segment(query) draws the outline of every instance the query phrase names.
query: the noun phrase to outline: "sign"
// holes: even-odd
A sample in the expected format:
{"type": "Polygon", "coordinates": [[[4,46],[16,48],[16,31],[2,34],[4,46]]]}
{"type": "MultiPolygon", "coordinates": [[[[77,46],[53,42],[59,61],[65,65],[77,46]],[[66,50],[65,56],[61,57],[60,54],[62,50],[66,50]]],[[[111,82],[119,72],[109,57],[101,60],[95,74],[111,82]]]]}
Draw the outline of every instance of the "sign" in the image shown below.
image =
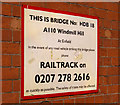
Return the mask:
{"type": "Polygon", "coordinates": [[[82,94],[89,93],[98,92],[98,18],[96,17],[84,15],[68,12],[48,9],[28,6],[22,6],[22,40],[21,44],[22,48],[21,47],[22,61],[21,66],[22,72],[21,76],[22,81],[21,88],[21,95],[23,99],[41,98],[68,95],[82,94]]]}

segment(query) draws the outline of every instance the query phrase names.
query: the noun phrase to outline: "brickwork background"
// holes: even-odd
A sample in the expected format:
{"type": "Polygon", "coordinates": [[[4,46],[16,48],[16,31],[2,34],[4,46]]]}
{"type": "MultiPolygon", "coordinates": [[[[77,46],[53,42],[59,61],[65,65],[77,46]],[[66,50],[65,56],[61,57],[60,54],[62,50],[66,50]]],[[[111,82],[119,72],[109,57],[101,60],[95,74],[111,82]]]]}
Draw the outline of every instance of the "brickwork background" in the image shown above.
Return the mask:
{"type": "Polygon", "coordinates": [[[120,21],[118,17],[120,14],[119,7],[120,9],[120,4],[116,2],[83,2],[61,2],[57,3],[45,2],[0,2],[0,5],[2,5],[2,12],[0,15],[0,22],[2,25],[0,28],[1,35],[0,48],[2,48],[2,52],[0,52],[0,62],[0,70],[2,73],[2,92],[0,93],[2,96],[2,103],[42,103],[46,105],[48,104],[50,105],[54,105],[54,103],[60,103],[66,105],[66,103],[75,103],[73,104],[80,103],[120,103],[119,95],[120,93],[118,90],[120,90],[120,76],[119,72],[120,66],[120,33],[119,35],[120,29],[120,21]],[[21,19],[21,8],[22,4],[34,6],[47,8],[65,11],[77,13],[90,15],[99,17],[100,23],[99,27],[100,33],[99,31],[100,36],[99,51],[100,49],[99,70],[99,92],[97,93],[78,95],[69,96],[57,97],[40,99],[28,100],[23,100],[22,101],[20,92],[21,72],[21,19]]]}

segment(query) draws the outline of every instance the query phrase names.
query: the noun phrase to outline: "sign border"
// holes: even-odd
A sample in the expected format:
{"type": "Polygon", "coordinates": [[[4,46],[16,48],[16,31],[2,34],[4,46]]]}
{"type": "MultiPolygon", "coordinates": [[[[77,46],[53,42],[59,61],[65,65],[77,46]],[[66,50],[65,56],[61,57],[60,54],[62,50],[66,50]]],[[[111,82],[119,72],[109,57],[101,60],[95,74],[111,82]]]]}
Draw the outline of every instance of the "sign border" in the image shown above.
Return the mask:
{"type": "Polygon", "coordinates": [[[85,94],[90,93],[94,93],[98,92],[99,82],[99,18],[95,16],[86,15],[77,13],[70,12],[58,10],[51,9],[39,7],[32,6],[26,5],[22,5],[21,10],[22,14],[21,12],[21,99],[32,99],[41,98],[56,97],[61,96],[72,95],[85,94]],[[72,92],[58,93],[50,94],[40,95],[28,96],[24,96],[24,10],[25,8],[29,9],[38,10],[50,12],[64,14],[78,16],[84,17],[88,18],[97,19],[97,89],[95,90],[82,91],[72,92]]]}

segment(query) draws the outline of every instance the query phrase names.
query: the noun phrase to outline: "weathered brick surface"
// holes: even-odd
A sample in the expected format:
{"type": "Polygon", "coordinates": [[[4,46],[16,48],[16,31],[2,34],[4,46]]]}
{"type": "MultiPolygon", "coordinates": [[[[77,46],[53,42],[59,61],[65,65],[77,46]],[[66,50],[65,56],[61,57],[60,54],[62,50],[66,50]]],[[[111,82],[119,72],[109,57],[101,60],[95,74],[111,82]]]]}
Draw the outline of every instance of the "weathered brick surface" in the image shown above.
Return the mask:
{"type": "Polygon", "coordinates": [[[20,17],[21,15],[21,6],[19,6],[13,5],[12,10],[13,8],[13,16],[17,16],[20,17]]]}
{"type": "Polygon", "coordinates": [[[0,62],[0,66],[11,66],[11,55],[3,55],[1,56],[0,57],[2,58],[0,58],[2,62],[0,62]]]}
{"type": "Polygon", "coordinates": [[[3,94],[5,92],[12,92],[12,81],[10,80],[6,80],[8,81],[2,81],[2,90],[3,94]]]}
{"type": "Polygon", "coordinates": [[[1,68],[0,71],[2,75],[2,89],[1,93],[2,97],[2,102],[5,103],[41,103],[41,105],[55,105],[56,103],[60,103],[60,105],[66,105],[69,103],[74,103],[74,105],[77,105],[81,103],[114,103],[118,103],[119,99],[118,94],[119,94],[120,86],[120,74],[119,76],[120,70],[120,37],[119,33],[120,31],[120,27],[119,29],[120,21],[118,15],[120,16],[119,6],[117,2],[63,2],[11,2],[3,2],[2,5],[2,12],[0,18],[0,23],[3,25],[0,25],[1,40],[0,45],[0,55],[1,53],[0,60],[0,64],[1,68]],[[26,5],[48,8],[52,9],[65,11],[83,14],[95,16],[99,17],[99,39],[100,37],[99,44],[99,92],[90,94],[78,95],[67,96],[59,97],[48,98],[29,100],[22,100],[20,96],[21,79],[20,75],[21,75],[21,42],[21,8],[23,4],[26,5]]]}
{"type": "Polygon", "coordinates": [[[104,103],[104,96],[102,95],[100,96],[96,96],[95,99],[95,103],[104,103]]]}
{"type": "Polygon", "coordinates": [[[5,54],[20,54],[20,44],[18,43],[7,42],[3,42],[2,45],[2,53],[5,54]]]}
{"type": "Polygon", "coordinates": [[[48,8],[59,10],[69,11],[70,7],[70,5],[66,3],[62,2],[58,3],[48,2],[49,3],[45,3],[45,7],[48,8]],[[61,7],[62,7],[62,8],[61,9],[61,7]]]}
{"type": "Polygon", "coordinates": [[[2,4],[2,13],[3,15],[7,15],[11,16],[11,10],[12,6],[8,4],[2,4]]]}
{"type": "Polygon", "coordinates": [[[2,41],[12,41],[12,30],[10,30],[0,29],[0,31],[2,34],[2,41]]]}
{"type": "Polygon", "coordinates": [[[19,103],[19,93],[3,93],[2,96],[2,102],[5,103],[19,103]]]}
{"type": "Polygon", "coordinates": [[[13,33],[13,41],[18,42],[22,41],[21,40],[20,35],[21,37],[21,31],[17,30],[14,30],[13,33]]]}
{"type": "Polygon", "coordinates": [[[20,78],[19,75],[20,75],[19,72],[20,71],[19,68],[14,68],[10,67],[12,68],[2,68],[1,72],[2,70],[2,79],[5,80],[10,80],[19,79],[20,78]]]}
{"type": "Polygon", "coordinates": [[[15,66],[20,66],[20,56],[18,55],[13,55],[12,58],[12,65],[15,66]]]}
{"type": "Polygon", "coordinates": [[[7,29],[11,29],[11,19],[13,18],[9,17],[4,17],[3,15],[2,20],[2,27],[0,28],[7,29]]]}
{"type": "Polygon", "coordinates": [[[20,80],[13,80],[13,91],[16,91],[14,92],[19,91],[20,91],[20,80]]]}
{"type": "Polygon", "coordinates": [[[93,104],[94,102],[94,97],[89,97],[85,98],[85,103],[90,104],[90,103],[93,104]]]}
{"type": "Polygon", "coordinates": [[[64,105],[68,105],[68,103],[74,103],[75,101],[75,99],[66,99],[68,100],[64,100],[64,105]]]}

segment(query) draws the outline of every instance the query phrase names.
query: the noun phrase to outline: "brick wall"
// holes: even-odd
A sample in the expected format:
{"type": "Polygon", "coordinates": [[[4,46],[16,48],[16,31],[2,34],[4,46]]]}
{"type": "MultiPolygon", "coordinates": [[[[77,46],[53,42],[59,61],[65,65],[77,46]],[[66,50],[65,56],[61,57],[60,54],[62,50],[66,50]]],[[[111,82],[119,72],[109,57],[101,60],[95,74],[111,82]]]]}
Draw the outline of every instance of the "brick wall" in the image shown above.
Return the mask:
{"type": "Polygon", "coordinates": [[[2,103],[43,103],[52,105],[55,103],[61,103],[65,105],[67,103],[120,103],[118,95],[120,94],[118,90],[118,89],[120,85],[119,81],[120,81],[119,77],[120,77],[119,73],[120,65],[120,40],[120,34],[119,36],[120,29],[119,25],[120,21],[117,16],[120,15],[120,11],[118,10],[119,4],[116,2],[95,2],[91,3],[87,2],[75,2],[77,3],[69,2],[51,3],[37,2],[39,3],[33,2],[0,2],[0,5],[2,5],[2,13],[0,14],[0,18],[2,25],[0,28],[0,32],[3,34],[0,34],[2,38],[0,42],[0,47],[1,45],[2,50],[0,58],[1,59],[0,66],[0,70],[2,73],[2,92],[0,93],[2,96],[2,103]],[[90,15],[99,17],[100,23],[99,29],[100,39],[99,48],[100,52],[99,67],[99,92],[97,93],[78,95],[77,95],[58,97],[40,99],[28,100],[23,100],[22,101],[20,92],[21,72],[21,63],[20,65],[21,57],[21,8],[22,4],[34,6],[47,8],[77,13],[90,15]]]}

